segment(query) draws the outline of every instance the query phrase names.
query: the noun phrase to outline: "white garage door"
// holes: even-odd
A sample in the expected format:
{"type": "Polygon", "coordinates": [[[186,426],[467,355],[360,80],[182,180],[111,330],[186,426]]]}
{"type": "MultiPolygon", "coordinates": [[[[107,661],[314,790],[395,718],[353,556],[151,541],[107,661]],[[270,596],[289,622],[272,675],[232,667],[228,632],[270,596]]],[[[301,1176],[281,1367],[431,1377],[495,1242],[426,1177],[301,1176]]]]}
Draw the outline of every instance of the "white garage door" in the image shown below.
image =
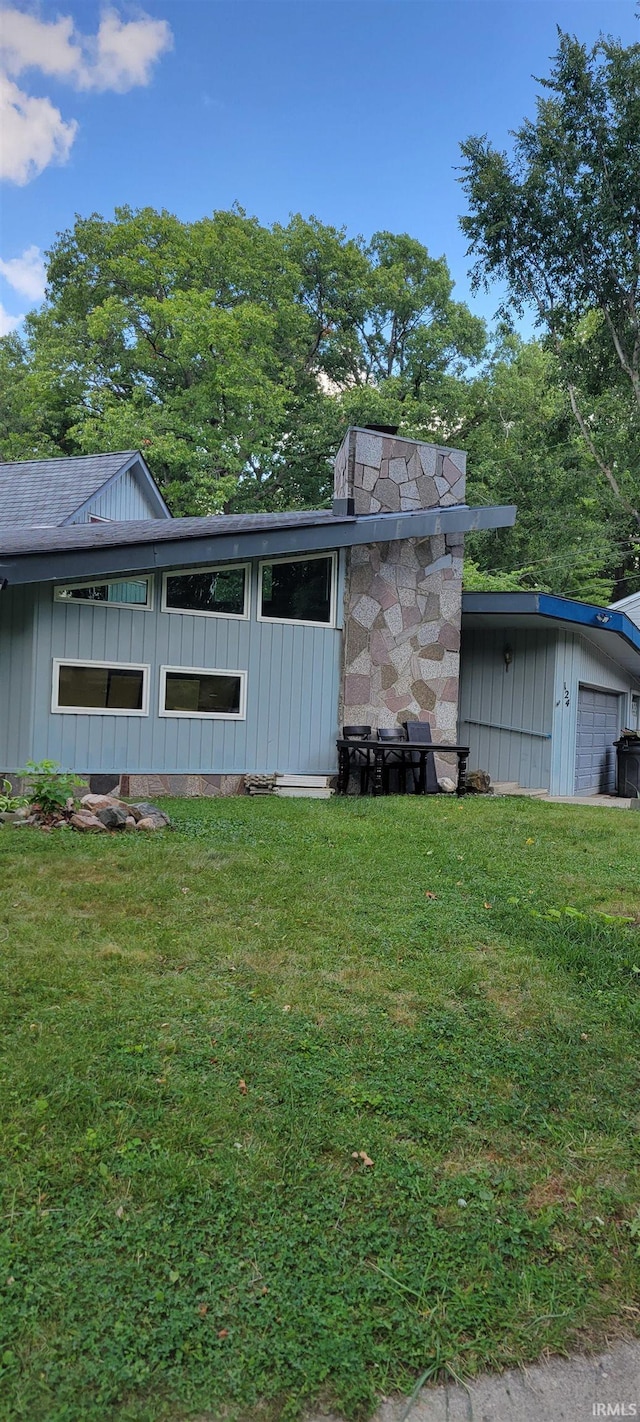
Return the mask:
{"type": "Polygon", "coordinates": [[[613,744],[619,733],[619,695],[580,686],[578,698],[575,788],[575,794],[615,793],[616,773],[616,752],[613,744]]]}

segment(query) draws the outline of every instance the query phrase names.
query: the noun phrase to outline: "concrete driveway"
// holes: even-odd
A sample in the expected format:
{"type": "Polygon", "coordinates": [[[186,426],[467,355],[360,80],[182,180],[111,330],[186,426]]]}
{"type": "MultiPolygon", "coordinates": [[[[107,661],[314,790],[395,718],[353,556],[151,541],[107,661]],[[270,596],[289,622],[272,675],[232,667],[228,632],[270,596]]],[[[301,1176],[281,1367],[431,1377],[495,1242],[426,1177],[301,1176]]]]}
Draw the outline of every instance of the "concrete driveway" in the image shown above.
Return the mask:
{"type": "MultiPolygon", "coordinates": [[[[588,1422],[600,1418],[640,1418],[640,1342],[624,1342],[613,1345],[609,1352],[595,1357],[580,1356],[567,1359],[558,1358],[523,1369],[511,1370],[498,1375],[484,1375],[465,1387],[448,1385],[423,1388],[414,1399],[384,1401],[371,1422],[588,1422]]],[[[314,1415],[308,1422],[340,1422],[339,1418],[314,1415]]]]}

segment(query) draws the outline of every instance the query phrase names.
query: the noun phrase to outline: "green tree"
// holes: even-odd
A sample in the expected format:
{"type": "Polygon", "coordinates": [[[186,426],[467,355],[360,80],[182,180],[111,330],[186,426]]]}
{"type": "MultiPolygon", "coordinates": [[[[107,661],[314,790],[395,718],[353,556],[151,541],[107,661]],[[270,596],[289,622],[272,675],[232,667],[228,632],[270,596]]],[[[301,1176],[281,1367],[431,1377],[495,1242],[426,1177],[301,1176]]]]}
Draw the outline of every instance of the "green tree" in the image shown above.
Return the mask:
{"type": "Polygon", "coordinates": [[[628,518],[608,486],[597,480],[574,423],[555,352],[537,341],[526,342],[502,329],[480,376],[463,388],[458,413],[458,439],[469,455],[468,497],[472,503],[516,503],[518,512],[515,528],[472,535],[467,539],[467,553],[477,567],[468,566],[468,586],[498,587],[491,579],[516,573],[518,586],[541,589],[598,602],[609,601],[628,552],[628,518]]]}
{"type": "Polygon", "coordinates": [[[559,31],[559,45],[549,77],[540,81],[545,94],[538,99],[536,119],[525,121],[515,134],[512,158],[494,148],[486,138],[471,137],[461,146],[465,162],[461,179],[470,207],[461,223],[476,259],[473,276],[476,286],[500,279],[506,286],[505,312],[533,309],[558,362],[558,370],[583,447],[611,493],[611,507],[621,510],[627,529],[627,570],[633,566],[640,515],[640,62],[640,47],[602,38],[591,49],[559,31]]]}
{"type": "Polygon", "coordinates": [[[264,227],[238,209],[184,224],[170,213],[121,208],[111,222],[93,214],[60,236],[49,255],[47,300],[26,322],[25,339],[4,346],[5,421],[0,436],[3,456],[142,447],[175,513],[317,505],[330,497],[331,458],[349,421],[370,418],[424,428],[439,406],[441,388],[481,353],[485,338],[483,325],[451,297],[452,284],[444,259],[433,260],[422,245],[407,237],[379,233],[367,244],[313,218],[293,217],[287,226],[264,227]]]}

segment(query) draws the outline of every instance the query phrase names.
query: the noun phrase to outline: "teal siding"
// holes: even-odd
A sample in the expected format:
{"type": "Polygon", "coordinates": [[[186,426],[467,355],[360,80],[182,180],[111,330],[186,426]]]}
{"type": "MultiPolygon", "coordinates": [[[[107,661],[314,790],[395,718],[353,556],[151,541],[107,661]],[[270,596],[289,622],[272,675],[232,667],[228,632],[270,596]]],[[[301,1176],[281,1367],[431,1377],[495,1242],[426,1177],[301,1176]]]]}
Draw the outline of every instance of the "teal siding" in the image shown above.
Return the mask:
{"type": "Polygon", "coordinates": [[[89,522],[91,515],[112,521],[122,521],[154,518],[158,516],[147,497],[130,470],[128,470],[98,496],[77,516],[71,520],[72,524],[89,522]]]}
{"type": "Polygon", "coordinates": [[[593,648],[579,633],[556,628],[540,629],[502,626],[497,629],[478,626],[464,629],[461,654],[460,739],[471,746],[470,767],[488,770],[493,781],[511,781],[529,789],[544,788],[553,794],[574,796],[575,784],[578,693],[581,685],[620,694],[620,727],[632,723],[631,696],[640,689],[640,684],[611,658],[593,648]],[[511,647],[513,659],[507,672],[504,659],[505,646],[511,647]]]}
{"type": "Polygon", "coordinates": [[[34,591],[31,587],[9,588],[0,593],[0,772],[19,769],[31,755],[31,734],[34,699],[34,654],[33,623],[34,591]]]}
{"type": "MultiPolygon", "coordinates": [[[[48,757],[81,773],[217,773],[270,772],[329,773],[335,769],[341,637],[340,629],[257,622],[257,565],[253,565],[251,580],[251,616],[245,620],[160,612],[160,577],[155,578],[153,611],[104,605],[54,603],[51,586],[35,589],[36,613],[34,650],[36,669],[33,714],[33,756],[38,759],[48,757]],[[52,663],[54,657],[150,664],[150,714],[146,717],[51,713],[52,663]],[[247,671],[247,717],[245,721],[168,718],[159,716],[159,671],[161,665],[242,670],[247,671]]],[[[338,608],[343,601],[338,587],[338,608]]]]}
{"type": "Polygon", "coordinates": [[[631,721],[631,694],[640,690],[640,683],[614,661],[596,650],[577,633],[560,631],[558,635],[554,678],[553,715],[553,749],[550,786],[552,794],[573,795],[575,791],[575,777],[578,693],[581,685],[620,694],[619,730],[631,721]]]}
{"type": "Polygon", "coordinates": [[[524,788],[548,788],[550,783],[553,679],[555,659],[555,633],[507,626],[496,630],[479,628],[464,629],[462,642],[459,734],[461,742],[470,746],[470,768],[487,769],[493,781],[515,781],[524,788]],[[511,647],[513,659],[507,671],[503,654],[506,646],[511,647]]]}

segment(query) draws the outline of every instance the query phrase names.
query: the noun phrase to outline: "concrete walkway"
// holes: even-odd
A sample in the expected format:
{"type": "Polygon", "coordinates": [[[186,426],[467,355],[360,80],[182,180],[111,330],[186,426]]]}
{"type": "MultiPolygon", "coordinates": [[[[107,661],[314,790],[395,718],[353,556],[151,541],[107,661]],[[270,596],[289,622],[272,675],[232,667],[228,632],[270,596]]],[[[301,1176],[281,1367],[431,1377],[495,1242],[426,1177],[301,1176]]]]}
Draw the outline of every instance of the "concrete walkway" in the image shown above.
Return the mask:
{"type": "MultiPolygon", "coordinates": [[[[608,1353],[595,1357],[555,1358],[548,1362],[495,1375],[484,1375],[465,1387],[449,1385],[423,1388],[411,1404],[411,1399],[384,1401],[371,1422],[591,1422],[595,1418],[640,1418],[640,1341],[614,1344],[608,1353]]],[[[306,1422],[340,1422],[339,1418],[314,1415],[306,1422]]]]}

